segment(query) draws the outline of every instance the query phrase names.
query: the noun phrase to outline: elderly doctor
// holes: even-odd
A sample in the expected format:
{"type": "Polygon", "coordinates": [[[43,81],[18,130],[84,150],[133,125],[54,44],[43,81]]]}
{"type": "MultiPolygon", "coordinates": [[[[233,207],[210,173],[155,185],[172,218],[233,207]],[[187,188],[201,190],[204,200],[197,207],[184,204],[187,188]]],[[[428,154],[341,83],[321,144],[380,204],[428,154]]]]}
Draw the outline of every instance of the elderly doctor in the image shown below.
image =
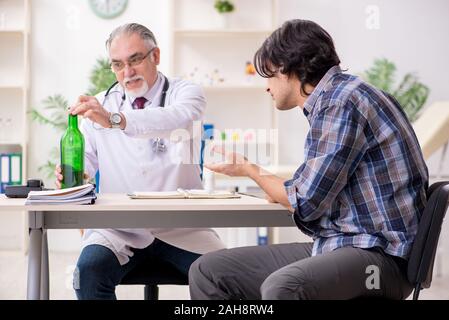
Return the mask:
{"type": "MultiPolygon", "coordinates": [[[[197,159],[200,153],[201,134],[194,134],[194,122],[201,122],[206,103],[201,88],[187,81],[169,79],[156,70],[160,60],[160,52],[153,33],[144,26],[133,23],[120,26],[112,32],[106,43],[112,67],[118,82],[107,91],[99,94],[95,97],[81,96],[75,105],[70,108],[70,112],[84,117],[81,127],[85,140],[85,160],[87,174],[92,178],[99,169],[101,176],[100,191],[110,193],[126,193],[138,190],[155,191],[170,191],[179,188],[201,188],[200,171],[197,159]],[[170,135],[181,128],[192,135],[175,142],[170,141],[170,135]]],[[[148,258],[165,260],[187,275],[191,264],[202,254],[223,248],[223,244],[213,230],[200,228],[170,229],[87,229],[83,237],[83,247],[74,276],[74,287],[78,299],[115,299],[115,288],[126,274],[148,258]]],[[[57,186],[62,179],[61,171],[57,167],[57,186]]]]}

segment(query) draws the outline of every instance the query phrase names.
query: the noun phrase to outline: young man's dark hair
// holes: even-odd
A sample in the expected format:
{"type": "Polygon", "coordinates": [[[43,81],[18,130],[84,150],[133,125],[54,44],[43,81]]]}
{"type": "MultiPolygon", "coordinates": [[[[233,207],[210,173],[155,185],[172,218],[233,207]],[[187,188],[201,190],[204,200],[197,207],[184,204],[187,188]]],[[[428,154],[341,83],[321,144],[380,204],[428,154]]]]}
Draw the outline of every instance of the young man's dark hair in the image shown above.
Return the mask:
{"type": "Polygon", "coordinates": [[[300,80],[302,93],[306,95],[311,94],[305,90],[306,83],[315,87],[321,79],[331,67],[340,64],[340,60],[336,52],[332,38],[324,29],[314,22],[306,20],[301,20],[297,19],[286,22],[269,37],[265,41],[262,46],[256,53],[254,59],[254,63],[257,71],[262,77],[269,78],[273,76],[277,70],[289,76],[294,75],[300,80]]]}

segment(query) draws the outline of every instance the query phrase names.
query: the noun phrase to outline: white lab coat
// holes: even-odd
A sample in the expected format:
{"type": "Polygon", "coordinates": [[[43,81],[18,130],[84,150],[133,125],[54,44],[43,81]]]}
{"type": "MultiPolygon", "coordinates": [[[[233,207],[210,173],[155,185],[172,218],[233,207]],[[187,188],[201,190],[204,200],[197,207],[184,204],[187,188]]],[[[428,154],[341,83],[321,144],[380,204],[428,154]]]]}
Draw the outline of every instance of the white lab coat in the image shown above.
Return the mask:
{"type": "MultiPolygon", "coordinates": [[[[109,112],[122,112],[126,118],[126,130],[114,129],[105,129],[87,119],[82,119],[81,130],[85,139],[85,169],[92,178],[99,169],[100,175],[100,193],[129,193],[135,191],[171,191],[180,188],[201,188],[199,161],[201,137],[201,122],[206,104],[202,88],[185,80],[173,79],[168,81],[170,85],[166,95],[165,107],[159,107],[164,80],[164,76],[159,73],[157,81],[145,96],[149,101],[142,110],[133,110],[132,99],[127,96],[121,108],[123,89],[118,85],[110,92],[105,104],[104,91],[96,96],[109,112]],[[153,152],[151,138],[162,137],[167,148],[166,152],[153,152]],[[176,139],[170,143],[170,135],[176,139]]],[[[177,247],[200,254],[224,248],[224,245],[212,229],[202,228],[186,228],[178,229],[155,228],[151,229],[87,229],[83,238],[83,247],[92,244],[104,245],[113,251],[122,265],[128,262],[132,252],[129,248],[144,248],[151,244],[155,237],[177,247]]]]}

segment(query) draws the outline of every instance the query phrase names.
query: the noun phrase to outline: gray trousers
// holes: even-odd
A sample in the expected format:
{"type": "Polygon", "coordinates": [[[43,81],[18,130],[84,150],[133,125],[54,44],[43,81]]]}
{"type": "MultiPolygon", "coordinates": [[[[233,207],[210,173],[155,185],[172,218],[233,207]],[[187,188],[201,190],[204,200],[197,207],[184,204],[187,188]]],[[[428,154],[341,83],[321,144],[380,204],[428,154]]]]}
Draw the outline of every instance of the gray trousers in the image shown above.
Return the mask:
{"type": "Polygon", "coordinates": [[[391,299],[404,299],[409,296],[413,288],[406,279],[405,270],[399,267],[395,260],[381,251],[375,250],[368,250],[350,247],[341,248],[331,252],[311,257],[312,243],[292,243],[264,246],[246,247],[222,250],[205,254],[193,263],[190,269],[189,276],[190,293],[192,299],[252,299],[284,300],[295,299],[350,299],[362,297],[381,297],[391,299]]]}

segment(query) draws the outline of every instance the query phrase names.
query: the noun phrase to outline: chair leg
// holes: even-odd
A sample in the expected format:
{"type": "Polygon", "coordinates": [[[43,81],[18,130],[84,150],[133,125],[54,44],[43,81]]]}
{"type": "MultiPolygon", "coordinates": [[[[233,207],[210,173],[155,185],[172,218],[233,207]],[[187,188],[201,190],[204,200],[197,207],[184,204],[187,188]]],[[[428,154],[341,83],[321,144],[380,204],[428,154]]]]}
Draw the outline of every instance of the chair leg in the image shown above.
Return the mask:
{"type": "Polygon", "coordinates": [[[413,300],[418,300],[420,291],[421,289],[421,284],[419,283],[415,285],[413,296],[413,300]]]}
{"type": "Polygon", "coordinates": [[[144,292],[144,299],[147,300],[158,300],[158,286],[156,285],[145,285],[144,292]]]}

